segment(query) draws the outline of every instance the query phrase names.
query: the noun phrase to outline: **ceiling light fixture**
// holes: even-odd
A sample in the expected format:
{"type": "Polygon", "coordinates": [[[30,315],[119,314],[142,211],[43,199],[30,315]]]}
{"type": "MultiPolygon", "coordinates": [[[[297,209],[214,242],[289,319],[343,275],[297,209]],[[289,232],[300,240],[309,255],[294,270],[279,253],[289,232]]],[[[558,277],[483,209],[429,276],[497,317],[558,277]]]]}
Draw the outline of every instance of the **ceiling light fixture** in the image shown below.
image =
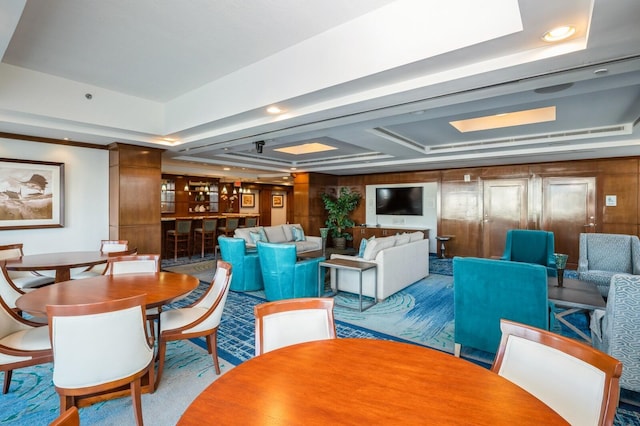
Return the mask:
{"type": "Polygon", "coordinates": [[[274,105],[267,108],[267,112],[271,114],[278,114],[284,111],[277,106],[274,105]]]}
{"type": "Polygon", "coordinates": [[[256,150],[258,154],[262,154],[263,152],[263,146],[265,145],[265,141],[258,141],[254,142],[256,149],[256,150]]]}
{"type": "Polygon", "coordinates": [[[555,42],[559,41],[564,40],[570,37],[576,32],[576,27],[568,25],[566,26],[560,26],[548,31],[543,35],[542,40],[549,42],[555,42]]]}
{"type": "Polygon", "coordinates": [[[299,155],[308,154],[338,149],[335,147],[316,142],[312,143],[307,143],[300,145],[292,146],[281,148],[273,149],[276,151],[294,155],[299,155]]]}
{"type": "Polygon", "coordinates": [[[468,132],[494,129],[531,124],[552,121],[556,121],[556,106],[550,106],[541,108],[511,112],[498,114],[455,121],[451,121],[450,124],[459,131],[463,133],[468,132]]]}

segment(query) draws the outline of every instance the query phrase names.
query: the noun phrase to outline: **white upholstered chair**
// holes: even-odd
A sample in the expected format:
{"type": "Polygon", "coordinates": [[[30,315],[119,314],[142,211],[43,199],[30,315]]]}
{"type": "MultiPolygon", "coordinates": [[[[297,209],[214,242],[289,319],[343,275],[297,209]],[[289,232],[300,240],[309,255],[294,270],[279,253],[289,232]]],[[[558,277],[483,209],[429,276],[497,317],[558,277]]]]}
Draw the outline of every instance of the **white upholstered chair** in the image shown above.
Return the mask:
{"type": "Polygon", "coordinates": [[[4,381],[2,393],[6,394],[9,390],[13,370],[19,368],[45,363],[52,361],[52,351],[46,324],[41,324],[26,320],[22,318],[0,298],[0,371],[4,371],[4,381]]]}
{"type": "Polygon", "coordinates": [[[216,372],[220,375],[220,370],[217,352],[217,331],[228,294],[232,273],[232,268],[230,264],[220,260],[217,264],[215,275],[209,288],[198,300],[189,306],[177,309],[166,310],[161,313],[161,326],[159,334],[158,349],[159,362],[156,383],[156,388],[160,381],[164,366],[167,342],[206,336],[208,351],[212,356],[216,372]]]}
{"type": "Polygon", "coordinates": [[[491,370],[511,381],[541,400],[573,425],[612,425],[619,400],[619,380],[622,370],[622,363],[602,352],[575,340],[544,330],[502,319],[501,322],[502,338],[491,370]]]}
{"type": "Polygon", "coordinates": [[[145,299],[144,294],[128,298],[83,305],[48,305],[49,332],[53,351],[53,383],[60,396],[60,412],[62,413],[71,407],[81,405],[83,397],[129,385],[137,424],[142,425],[141,395],[141,377],[148,373],[152,384],[154,370],[153,366],[154,354],[145,329],[144,305],[145,299]]]}
{"type": "Polygon", "coordinates": [[[288,299],[264,303],[254,307],[255,321],[255,354],[259,355],[282,347],[304,342],[336,338],[336,332],[333,312],[334,302],[333,298],[300,298],[296,299],[288,299]]]}
{"type": "MultiPolygon", "coordinates": [[[[15,287],[19,288],[23,292],[28,289],[54,283],[54,277],[43,275],[35,271],[7,271],[7,275],[15,287]]],[[[19,258],[23,256],[23,244],[21,243],[5,245],[0,246],[0,260],[5,260],[15,258],[19,258]]],[[[6,298],[5,301],[9,302],[6,298]]]]}
{"type": "MultiPolygon", "coordinates": [[[[101,240],[100,252],[109,256],[130,255],[136,254],[136,249],[130,250],[128,246],[128,240],[101,240]]],[[[108,264],[107,262],[102,264],[95,265],[78,272],[71,272],[71,279],[80,279],[98,276],[105,274],[108,264]]]]}
{"type": "MultiPolygon", "coordinates": [[[[107,275],[111,275],[135,273],[155,273],[160,272],[161,263],[159,254],[149,254],[139,255],[118,255],[109,257],[105,273],[107,275]]],[[[154,307],[145,310],[148,322],[150,334],[155,338],[156,335],[155,330],[154,321],[158,320],[158,330],[159,326],[161,307],[154,307]]]]}

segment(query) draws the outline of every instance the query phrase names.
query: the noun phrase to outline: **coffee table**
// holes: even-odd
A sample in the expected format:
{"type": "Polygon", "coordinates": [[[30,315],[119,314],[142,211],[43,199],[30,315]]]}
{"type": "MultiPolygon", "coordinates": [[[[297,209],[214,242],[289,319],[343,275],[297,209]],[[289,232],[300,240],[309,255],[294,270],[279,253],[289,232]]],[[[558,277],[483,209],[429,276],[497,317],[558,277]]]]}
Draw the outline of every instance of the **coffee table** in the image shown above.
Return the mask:
{"type": "Polygon", "coordinates": [[[565,319],[565,317],[576,312],[585,310],[589,311],[606,308],[606,304],[601,294],[596,285],[590,282],[574,279],[564,278],[562,287],[558,287],[557,277],[548,277],[548,299],[560,307],[567,308],[566,310],[560,313],[554,314],[558,321],[566,326],[590,343],[592,339],[579,329],[565,319]]]}
{"type": "MultiPolygon", "coordinates": [[[[319,263],[319,288],[318,295],[322,296],[324,292],[324,282],[321,278],[322,268],[334,269],[353,270],[358,271],[359,275],[359,311],[361,312],[373,306],[378,302],[375,296],[373,298],[373,302],[363,308],[362,297],[362,275],[364,271],[374,269],[374,295],[377,294],[377,264],[372,262],[367,262],[345,259],[331,259],[319,263]]],[[[334,296],[337,294],[339,287],[336,275],[336,291],[327,296],[334,296]]],[[[354,309],[349,306],[338,305],[350,309],[354,309]]]]}

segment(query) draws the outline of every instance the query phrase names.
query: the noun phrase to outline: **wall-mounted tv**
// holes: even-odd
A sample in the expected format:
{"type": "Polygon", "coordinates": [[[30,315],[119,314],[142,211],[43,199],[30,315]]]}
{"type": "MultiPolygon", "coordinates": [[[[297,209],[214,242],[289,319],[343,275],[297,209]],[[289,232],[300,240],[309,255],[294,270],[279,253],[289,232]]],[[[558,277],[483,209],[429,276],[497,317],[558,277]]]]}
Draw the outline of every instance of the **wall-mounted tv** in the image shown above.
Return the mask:
{"type": "Polygon", "coordinates": [[[376,215],[404,215],[423,216],[423,187],[389,187],[387,188],[376,188],[376,215]]]}

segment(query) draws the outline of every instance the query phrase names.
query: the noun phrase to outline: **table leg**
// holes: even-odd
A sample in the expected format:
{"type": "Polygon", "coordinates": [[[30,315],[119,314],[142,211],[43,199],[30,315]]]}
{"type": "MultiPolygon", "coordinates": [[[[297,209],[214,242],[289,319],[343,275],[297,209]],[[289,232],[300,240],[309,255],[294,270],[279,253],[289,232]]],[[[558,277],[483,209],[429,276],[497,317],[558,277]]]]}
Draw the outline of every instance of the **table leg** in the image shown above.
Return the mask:
{"type": "Polygon", "coordinates": [[[55,281],[56,283],[64,281],[69,281],[71,278],[70,272],[70,268],[57,268],[55,272],[55,281]]]}
{"type": "Polygon", "coordinates": [[[591,343],[591,337],[587,335],[582,331],[568,321],[564,317],[569,315],[583,310],[584,309],[570,308],[572,309],[567,309],[562,312],[558,313],[554,313],[557,320],[573,331],[588,342],[591,343]]]}

